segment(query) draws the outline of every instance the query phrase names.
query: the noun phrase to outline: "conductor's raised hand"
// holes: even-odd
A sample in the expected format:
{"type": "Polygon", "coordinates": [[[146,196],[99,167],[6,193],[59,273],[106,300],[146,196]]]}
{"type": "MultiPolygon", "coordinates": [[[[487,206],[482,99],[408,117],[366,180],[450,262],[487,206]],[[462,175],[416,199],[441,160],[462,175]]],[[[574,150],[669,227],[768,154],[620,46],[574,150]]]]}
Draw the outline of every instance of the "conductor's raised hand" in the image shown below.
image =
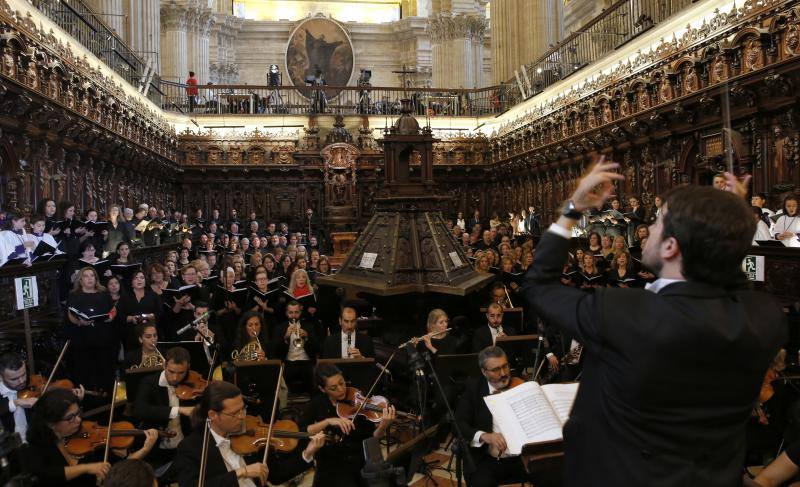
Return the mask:
{"type": "Polygon", "coordinates": [[[729,172],[725,172],[724,177],[726,181],[726,186],[725,191],[731,192],[740,197],[744,198],[747,196],[749,183],[752,178],[752,175],[748,174],[739,179],[733,174],[729,172]]]}
{"type": "Polygon", "coordinates": [[[610,162],[606,162],[604,155],[599,155],[596,159],[591,168],[581,179],[572,195],[571,200],[578,211],[584,211],[593,208],[599,208],[609,199],[613,196],[614,190],[614,181],[619,181],[624,180],[624,176],[614,171],[619,167],[618,163],[610,162]]]}

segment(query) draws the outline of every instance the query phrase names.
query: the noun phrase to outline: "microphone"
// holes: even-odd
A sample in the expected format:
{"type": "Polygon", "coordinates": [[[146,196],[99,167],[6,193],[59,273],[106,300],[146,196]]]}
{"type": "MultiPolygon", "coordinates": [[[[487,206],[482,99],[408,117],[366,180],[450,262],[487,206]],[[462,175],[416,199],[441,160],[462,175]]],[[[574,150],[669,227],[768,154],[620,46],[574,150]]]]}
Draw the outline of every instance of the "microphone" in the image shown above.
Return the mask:
{"type": "Polygon", "coordinates": [[[179,329],[176,333],[179,335],[183,334],[192,329],[201,321],[209,317],[210,312],[205,312],[199,317],[190,323],[179,329]]]}

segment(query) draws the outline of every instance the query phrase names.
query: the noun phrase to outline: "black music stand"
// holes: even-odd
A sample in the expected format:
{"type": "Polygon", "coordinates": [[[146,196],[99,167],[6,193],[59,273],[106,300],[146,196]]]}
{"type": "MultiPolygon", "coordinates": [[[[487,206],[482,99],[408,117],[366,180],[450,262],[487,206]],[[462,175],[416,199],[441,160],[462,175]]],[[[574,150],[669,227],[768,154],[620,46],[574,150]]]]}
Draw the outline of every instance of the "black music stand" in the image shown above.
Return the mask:
{"type": "Polygon", "coordinates": [[[268,420],[277,386],[281,363],[281,360],[238,360],[233,362],[235,368],[234,375],[234,382],[239,388],[243,394],[256,400],[255,409],[262,418],[268,420]]]}
{"type": "Polygon", "coordinates": [[[324,364],[333,364],[339,368],[350,385],[359,389],[365,394],[368,392],[372,384],[375,380],[379,372],[375,364],[375,358],[360,358],[336,359],[332,358],[330,359],[317,359],[317,365],[324,364]]]}
{"type": "Polygon", "coordinates": [[[535,334],[518,335],[498,337],[495,341],[496,346],[501,348],[506,352],[513,369],[515,365],[520,371],[525,368],[525,364],[533,364],[537,347],[539,343],[539,336],[535,334]]]}
{"type": "MultiPolygon", "coordinates": [[[[204,379],[209,376],[210,366],[208,357],[206,355],[202,341],[178,341],[176,342],[158,342],[157,346],[162,355],[166,356],[168,351],[172,348],[177,347],[182,347],[189,352],[191,364],[190,365],[191,370],[198,372],[204,379]]],[[[210,350],[211,355],[213,356],[213,350],[210,350]]]]}
{"type": "Polygon", "coordinates": [[[133,412],[133,408],[140,383],[148,376],[160,374],[164,369],[160,366],[154,367],[141,367],[131,368],[124,370],[124,379],[126,387],[126,394],[127,400],[126,415],[131,416],[133,412]]]}
{"type": "Polygon", "coordinates": [[[547,441],[527,444],[523,445],[520,456],[526,471],[530,476],[536,478],[536,485],[544,487],[560,485],[564,454],[564,449],[563,440],[547,441]]]}
{"type": "Polygon", "coordinates": [[[445,385],[454,386],[462,386],[468,378],[477,378],[481,376],[480,370],[478,366],[478,353],[471,353],[468,354],[439,355],[435,357],[435,368],[437,373],[445,385]]]}

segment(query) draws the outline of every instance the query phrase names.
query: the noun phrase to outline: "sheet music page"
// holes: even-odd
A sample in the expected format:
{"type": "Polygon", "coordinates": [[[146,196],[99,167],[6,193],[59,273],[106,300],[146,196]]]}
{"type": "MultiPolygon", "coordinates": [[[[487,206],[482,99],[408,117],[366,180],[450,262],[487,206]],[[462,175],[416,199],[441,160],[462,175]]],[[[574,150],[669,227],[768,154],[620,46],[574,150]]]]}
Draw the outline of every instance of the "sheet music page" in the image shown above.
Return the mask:
{"type": "Polygon", "coordinates": [[[557,384],[548,384],[541,387],[550,404],[557,415],[562,425],[568,420],[579,386],[578,382],[573,383],[557,384]]]}
{"type": "Polygon", "coordinates": [[[507,443],[509,454],[520,454],[523,444],[562,439],[562,426],[558,416],[550,404],[547,398],[538,384],[534,382],[527,382],[505,392],[484,397],[484,400],[507,443]]]}

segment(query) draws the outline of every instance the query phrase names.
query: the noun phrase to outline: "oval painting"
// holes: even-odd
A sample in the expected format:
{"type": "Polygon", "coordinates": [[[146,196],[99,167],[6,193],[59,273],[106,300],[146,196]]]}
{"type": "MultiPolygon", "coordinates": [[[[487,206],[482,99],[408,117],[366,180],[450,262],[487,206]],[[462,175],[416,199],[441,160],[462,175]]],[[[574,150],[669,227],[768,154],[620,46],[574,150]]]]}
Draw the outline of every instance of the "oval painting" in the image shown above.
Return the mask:
{"type": "MultiPolygon", "coordinates": [[[[303,21],[297,25],[290,36],[286,53],[286,60],[287,72],[291,81],[294,86],[306,86],[305,78],[314,76],[317,71],[321,71],[327,85],[342,87],[347,85],[353,73],[354,65],[354,55],[351,40],[343,28],[333,20],[323,17],[313,17],[303,21]]],[[[341,90],[325,90],[329,99],[337,96],[341,90]]],[[[305,95],[304,90],[298,90],[305,95]]]]}

